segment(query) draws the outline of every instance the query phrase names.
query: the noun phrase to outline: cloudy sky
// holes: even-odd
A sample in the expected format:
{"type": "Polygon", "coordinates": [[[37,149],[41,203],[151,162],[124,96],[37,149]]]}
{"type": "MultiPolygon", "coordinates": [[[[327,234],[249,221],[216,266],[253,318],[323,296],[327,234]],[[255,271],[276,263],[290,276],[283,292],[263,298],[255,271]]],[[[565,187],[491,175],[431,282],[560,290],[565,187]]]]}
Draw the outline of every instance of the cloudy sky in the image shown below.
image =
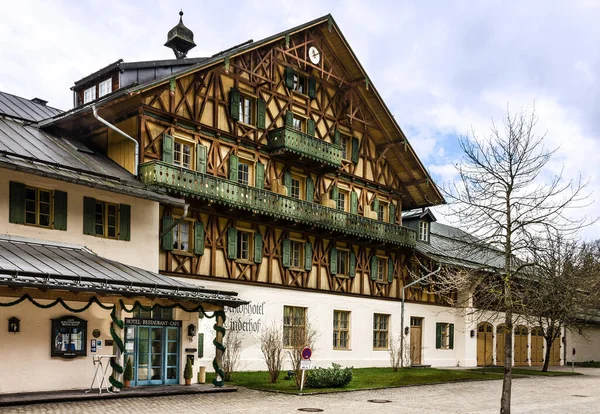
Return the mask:
{"type": "MultiPolygon", "coordinates": [[[[167,31],[177,23],[179,9],[183,8],[185,24],[194,31],[197,47],[190,52],[189,57],[208,56],[249,39],[258,40],[328,13],[332,14],[356,54],[426,166],[440,185],[455,178],[454,164],[461,158],[457,146],[457,136],[468,134],[472,129],[486,135],[491,120],[501,120],[507,106],[514,110],[536,108],[539,119],[538,132],[547,134],[547,147],[560,147],[553,160],[553,168],[564,168],[566,177],[575,177],[579,172],[589,181],[593,204],[575,214],[597,217],[600,213],[600,154],[600,46],[600,2],[594,1],[387,1],[315,1],[259,0],[230,2],[198,1],[37,1],[5,2],[0,10],[0,90],[29,98],[38,97],[61,109],[71,109],[73,82],[120,58],[131,61],[173,58],[172,52],[163,46],[167,31]]],[[[600,238],[600,222],[583,231],[585,239],[600,238]]]]}

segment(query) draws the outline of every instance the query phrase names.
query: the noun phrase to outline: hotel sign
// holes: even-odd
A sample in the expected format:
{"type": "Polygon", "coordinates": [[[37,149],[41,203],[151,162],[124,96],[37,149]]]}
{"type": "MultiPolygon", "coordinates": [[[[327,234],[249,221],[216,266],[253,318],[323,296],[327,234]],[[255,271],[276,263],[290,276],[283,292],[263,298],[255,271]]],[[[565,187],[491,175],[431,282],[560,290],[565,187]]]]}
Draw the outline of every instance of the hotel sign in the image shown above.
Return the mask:
{"type": "Polygon", "coordinates": [[[125,318],[125,325],[142,325],[146,326],[169,327],[182,327],[182,320],[162,320],[154,319],[132,318],[125,318]]]}

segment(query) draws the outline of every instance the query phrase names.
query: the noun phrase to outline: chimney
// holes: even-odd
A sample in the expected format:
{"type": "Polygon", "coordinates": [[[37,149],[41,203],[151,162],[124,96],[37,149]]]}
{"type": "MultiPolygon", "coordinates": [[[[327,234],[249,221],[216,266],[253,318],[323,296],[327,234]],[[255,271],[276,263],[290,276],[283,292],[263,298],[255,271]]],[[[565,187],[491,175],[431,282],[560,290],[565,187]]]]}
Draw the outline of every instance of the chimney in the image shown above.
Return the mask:
{"type": "Polygon", "coordinates": [[[31,99],[31,101],[37,104],[44,106],[49,102],[40,98],[34,97],[36,98],[31,99]]]}

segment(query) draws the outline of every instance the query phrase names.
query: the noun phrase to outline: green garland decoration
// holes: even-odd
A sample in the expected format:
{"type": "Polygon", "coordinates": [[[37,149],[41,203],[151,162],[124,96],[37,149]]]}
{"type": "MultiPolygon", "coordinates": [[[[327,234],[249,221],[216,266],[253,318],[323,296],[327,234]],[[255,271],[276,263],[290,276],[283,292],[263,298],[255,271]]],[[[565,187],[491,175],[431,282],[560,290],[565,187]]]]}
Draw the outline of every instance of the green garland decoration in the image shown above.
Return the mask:
{"type": "MultiPolygon", "coordinates": [[[[112,322],[110,326],[110,333],[113,340],[122,355],[125,351],[125,347],[123,341],[120,336],[116,332],[114,326],[116,325],[122,330],[124,326],[124,321],[117,318],[116,313],[116,307],[114,307],[110,314],[112,322]]],[[[124,384],[116,378],[124,372],[124,367],[120,365],[116,358],[112,357],[110,360],[110,365],[113,371],[110,377],[109,376],[109,381],[114,388],[118,388],[119,390],[124,388],[124,384]]],[[[123,300],[120,300],[121,305],[123,300]]]]}
{"type": "Polygon", "coordinates": [[[105,305],[100,302],[95,296],[91,298],[86,305],[81,308],[74,308],[65,303],[63,299],[59,298],[55,300],[48,304],[44,304],[40,303],[34,299],[28,294],[24,294],[20,298],[8,303],[0,303],[0,307],[8,307],[17,305],[27,300],[37,307],[43,309],[48,309],[55,306],[59,304],[64,308],[69,311],[75,313],[80,313],[90,308],[92,304],[96,304],[103,309],[108,310],[114,310],[115,306],[113,305],[105,305]]]}
{"type": "MultiPolygon", "coordinates": [[[[216,354],[215,352],[215,357],[212,362],[213,367],[215,371],[216,375],[212,382],[214,386],[221,387],[224,385],[224,378],[225,374],[222,368],[218,363],[216,354]]],[[[213,344],[216,348],[224,353],[226,348],[223,344],[217,341],[217,335],[213,341],[213,344]]],[[[218,317],[222,317],[223,323],[225,322],[226,318],[225,312],[221,310],[222,311],[215,311],[212,316],[217,318],[216,319],[218,322],[218,317]]],[[[226,332],[225,328],[215,323],[213,327],[217,334],[221,332],[224,338],[226,332]]]]}

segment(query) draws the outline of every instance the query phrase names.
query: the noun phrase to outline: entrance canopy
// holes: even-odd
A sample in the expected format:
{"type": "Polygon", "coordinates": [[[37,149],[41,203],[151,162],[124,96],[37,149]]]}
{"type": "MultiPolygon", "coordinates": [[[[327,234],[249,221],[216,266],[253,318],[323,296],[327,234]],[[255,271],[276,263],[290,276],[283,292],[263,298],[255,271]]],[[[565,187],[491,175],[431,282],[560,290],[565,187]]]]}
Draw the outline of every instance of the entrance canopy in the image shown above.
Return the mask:
{"type": "Polygon", "coordinates": [[[155,273],[98,256],[88,249],[82,246],[4,235],[0,235],[0,286],[15,288],[36,288],[44,290],[58,290],[76,292],[87,292],[132,297],[163,298],[173,301],[181,301],[211,304],[221,306],[237,307],[248,302],[238,298],[236,292],[212,290],[183,282],[155,273]]]}

